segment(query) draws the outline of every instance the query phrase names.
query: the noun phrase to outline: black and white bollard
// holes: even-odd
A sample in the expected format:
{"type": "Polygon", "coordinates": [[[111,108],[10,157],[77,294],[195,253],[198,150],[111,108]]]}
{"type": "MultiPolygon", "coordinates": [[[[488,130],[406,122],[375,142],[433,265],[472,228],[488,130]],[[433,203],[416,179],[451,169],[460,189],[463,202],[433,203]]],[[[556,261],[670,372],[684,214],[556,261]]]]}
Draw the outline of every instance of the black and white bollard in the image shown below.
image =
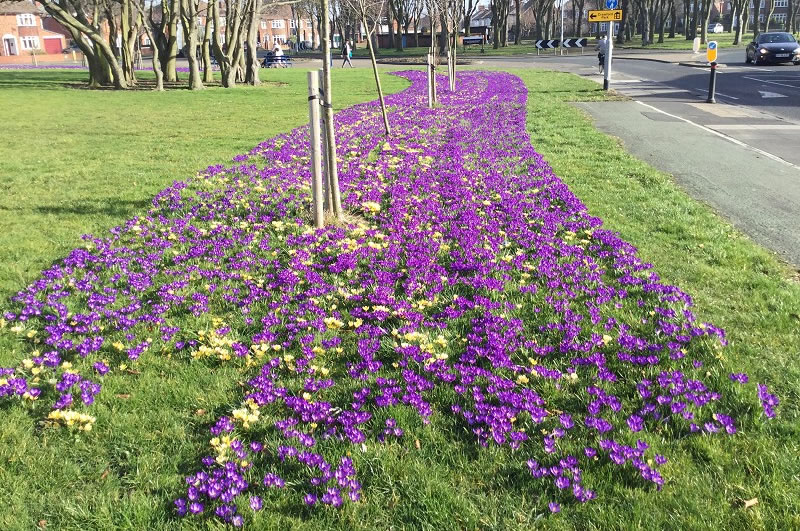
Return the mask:
{"type": "Polygon", "coordinates": [[[709,85],[707,103],[716,103],[715,99],[716,77],[717,62],[711,62],[710,78],[709,85]]]}

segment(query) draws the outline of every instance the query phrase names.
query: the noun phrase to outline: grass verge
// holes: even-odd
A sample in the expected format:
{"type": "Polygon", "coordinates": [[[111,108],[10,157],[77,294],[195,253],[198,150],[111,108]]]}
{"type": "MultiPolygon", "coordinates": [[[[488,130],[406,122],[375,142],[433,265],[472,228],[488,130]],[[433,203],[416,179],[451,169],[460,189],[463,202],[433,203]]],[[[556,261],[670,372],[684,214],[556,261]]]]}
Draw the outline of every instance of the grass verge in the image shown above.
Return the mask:
{"type": "Polygon", "coordinates": [[[780,417],[757,431],[744,432],[729,438],[687,442],[683,447],[684,457],[673,469],[673,479],[661,494],[647,497],[626,493],[614,508],[575,524],[579,527],[615,528],[614,510],[630,524],[650,528],[746,528],[750,529],[795,528],[800,524],[800,488],[794,479],[800,473],[797,400],[800,393],[800,292],[796,272],[744,236],[706,206],[692,199],[665,174],[628,155],[617,140],[597,131],[582,112],[564,103],[582,95],[552,92],[554,78],[522,71],[517,73],[537,96],[528,100],[528,125],[534,147],[550,162],[558,176],[583,200],[591,213],[602,218],[606,227],[620,232],[624,238],[639,248],[641,259],[655,264],[660,276],[694,296],[698,316],[726,329],[730,345],[724,350],[725,362],[731,372],[742,370],[776,388],[784,403],[780,417]],[[744,510],[743,500],[758,498],[760,504],[744,510]]]}

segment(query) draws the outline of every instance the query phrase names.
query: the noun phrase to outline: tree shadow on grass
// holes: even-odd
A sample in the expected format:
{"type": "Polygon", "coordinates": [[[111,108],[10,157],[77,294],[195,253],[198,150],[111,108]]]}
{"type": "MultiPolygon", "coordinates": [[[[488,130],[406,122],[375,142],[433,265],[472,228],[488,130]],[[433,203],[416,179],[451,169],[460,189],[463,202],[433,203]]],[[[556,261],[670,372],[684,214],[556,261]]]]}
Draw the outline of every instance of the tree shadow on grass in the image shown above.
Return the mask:
{"type": "Polygon", "coordinates": [[[96,202],[84,200],[78,200],[59,205],[47,205],[35,207],[34,211],[40,214],[61,215],[69,214],[76,215],[102,215],[114,217],[124,216],[126,219],[144,211],[151,205],[151,199],[127,200],[108,199],[96,202]]]}

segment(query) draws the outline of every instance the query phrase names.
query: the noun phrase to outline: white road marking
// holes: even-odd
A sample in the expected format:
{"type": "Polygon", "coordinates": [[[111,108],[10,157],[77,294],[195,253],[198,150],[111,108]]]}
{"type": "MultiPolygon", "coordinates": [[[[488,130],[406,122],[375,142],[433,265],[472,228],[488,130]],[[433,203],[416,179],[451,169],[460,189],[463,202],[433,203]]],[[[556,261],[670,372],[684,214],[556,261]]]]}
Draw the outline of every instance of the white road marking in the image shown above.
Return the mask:
{"type": "MultiPolygon", "coordinates": [[[[717,91],[715,91],[715,96],[721,96],[727,98],[734,99],[732,100],[737,100],[740,98],[723,94],[717,91]]],[[[708,90],[700,88],[696,89],[698,90],[707,93],[708,93],[708,90]]]]}
{"type": "Polygon", "coordinates": [[[733,131],[740,130],[773,130],[777,131],[786,130],[800,130],[800,124],[728,124],[712,125],[710,124],[705,126],[716,130],[729,130],[733,131]]]}
{"type": "Polygon", "coordinates": [[[634,100],[639,104],[670,117],[677,119],[691,125],[745,148],[753,151],[761,155],[777,162],[782,163],[796,169],[800,170],[800,166],[796,165],[777,156],[750,145],[739,140],[682,117],[669,113],[658,108],[638,100],[634,100]]]}
{"type": "Polygon", "coordinates": [[[619,90],[624,94],[633,97],[664,95],[667,94],[688,93],[688,90],[680,89],[661,89],[657,88],[635,89],[631,88],[626,90],[619,90]]]}
{"type": "Polygon", "coordinates": [[[756,78],[748,76],[742,76],[746,79],[749,79],[754,81],[782,86],[791,88],[796,89],[800,88],[800,86],[790,85],[785,84],[768,80],[756,78]]]}
{"type": "Polygon", "coordinates": [[[766,91],[758,91],[762,98],[783,98],[788,97],[784,95],[779,93],[766,91]]]}

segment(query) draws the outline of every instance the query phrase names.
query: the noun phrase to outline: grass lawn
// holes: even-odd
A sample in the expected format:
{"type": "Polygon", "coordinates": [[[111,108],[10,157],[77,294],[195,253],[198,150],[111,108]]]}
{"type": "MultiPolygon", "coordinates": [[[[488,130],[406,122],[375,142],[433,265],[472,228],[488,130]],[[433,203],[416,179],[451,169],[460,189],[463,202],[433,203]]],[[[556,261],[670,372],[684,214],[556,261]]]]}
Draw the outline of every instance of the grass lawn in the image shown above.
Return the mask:
{"type": "MultiPolygon", "coordinates": [[[[0,296],[4,300],[38,275],[39,271],[74,247],[82,233],[99,233],[146,209],[154,195],[173,180],[186,178],[209,165],[229,163],[234,155],[248,151],[260,141],[307,122],[307,115],[299,111],[307,98],[300,88],[305,85],[305,71],[298,69],[261,69],[264,86],[227,90],[217,87],[193,94],[183,88],[156,94],[146,91],[119,92],[109,91],[92,92],[63,86],[85,82],[85,71],[0,71],[0,95],[4,104],[4,119],[13,140],[0,145],[0,224],[4,229],[0,235],[0,296]]],[[[347,89],[336,95],[337,110],[374,97],[374,82],[369,69],[357,69],[347,76],[347,89]]],[[[406,82],[384,73],[383,80],[388,91],[400,90],[406,82]]]]}
{"type": "MultiPolygon", "coordinates": [[[[508,474],[513,459],[506,450],[486,449],[448,432],[446,420],[415,431],[423,443],[417,452],[392,444],[369,461],[370,488],[363,503],[346,505],[342,511],[297,512],[290,507],[264,517],[263,528],[505,528],[542,526],[563,529],[670,528],[787,529],[800,527],[800,434],[798,428],[800,317],[800,287],[790,271],[702,205],[687,197],[666,175],[629,156],[615,140],[597,131],[569,102],[607,99],[596,83],[573,76],[527,69],[515,71],[529,86],[528,127],[534,145],[593,214],[640,249],[640,257],[655,264],[660,275],[694,296],[699,318],[726,328],[730,345],[724,351],[723,370],[748,372],[754,380],[767,382],[783,401],[777,420],[746,425],[734,437],[702,437],[665,441],[671,455],[662,492],[597,476],[600,499],[584,505],[572,505],[543,522],[531,508],[538,495],[527,481],[508,474]],[[742,501],[754,498],[760,503],[745,510],[742,501]]],[[[85,77],[77,72],[0,72],[0,87],[8,133],[0,152],[0,294],[4,299],[36,278],[38,272],[79,244],[78,236],[85,232],[99,233],[146,209],[151,198],[165,186],[213,163],[226,163],[262,140],[306,122],[305,72],[290,69],[261,72],[268,83],[261,88],[212,89],[199,93],[177,90],[164,93],[88,91],[62,86],[85,77]]],[[[226,364],[214,368],[156,355],[143,357],[126,376],[109,379],[94,408],[99,420],[91,435],[73,435],[65,430],[43,429],[23,407],[0,405],[0,484],[12,487],[0,489],[0,527],[6,529],[52,528],[57,529],[153,529],[189,527],[198,520],[175,520],[170,505],[200,456],[205,455],[209,423],[236,404],[242,371],[226,364]]],[[[373,98],[369,69],[335,70],[334,82],[348,88],[335,95],[337,108],[373,98]]],[[[0,333],[0,366],[14,366],[23,355],[21,342],[0,333]]],[[[407,82],[386,74],[383,80],[386,91],[400,91],[407,82]]]]}

